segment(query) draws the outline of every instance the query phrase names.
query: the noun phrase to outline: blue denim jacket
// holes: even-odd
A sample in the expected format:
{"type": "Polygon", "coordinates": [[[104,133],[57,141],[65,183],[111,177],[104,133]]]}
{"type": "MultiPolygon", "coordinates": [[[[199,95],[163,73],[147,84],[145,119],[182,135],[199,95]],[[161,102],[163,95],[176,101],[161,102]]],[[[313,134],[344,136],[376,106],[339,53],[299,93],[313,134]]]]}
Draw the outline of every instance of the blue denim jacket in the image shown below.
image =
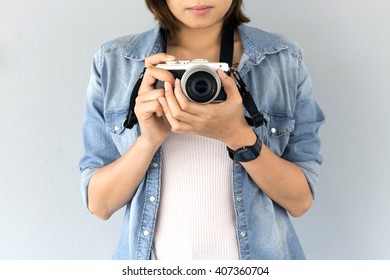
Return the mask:
{"type": "MultiPolygon", "coordinates": [[[[239,29],[244,51],[239,67],[239,72],[251,92],[258,107],[264,114],[268,124],[255,129],[262,140],[272,151],[283,158],[296,164],[302,169],[315,196],[322,157],[319,155],[320,143],[317,131],[324,120],[324,115],[313,98],[310,78],[302,59],[302,52],[298,45],[278,35],[272,34],[241,24],[239,29]]],[[[130,96],[135,83],[144,67],[144,59],[163,50],[162,40],[158,26],[147,32],[132,36],[123,37],[104,44],[95,55],[87,95],[86,116],[83,131],[83,136],[85,151],[80,161],[80,169],[82,173],[81,186],[84,202],[88,206],[87,188],[91,177],[97,169],[117,159],[134,143],[140,132],[137,125],[130,129],[125,129],[123,124],[127,114],[130,96]]],[[[305,256],[286,210],[274,202],[254,183],[240,164],[233,162],[233,191],[240,259],[304,259],[305,256]]],[[[127,204],[120,241],[113,259],[150,259],[157,214],[160,198],[161,156],[159,149],[153,159],[148,170],[131,201],[127,204]]]]}

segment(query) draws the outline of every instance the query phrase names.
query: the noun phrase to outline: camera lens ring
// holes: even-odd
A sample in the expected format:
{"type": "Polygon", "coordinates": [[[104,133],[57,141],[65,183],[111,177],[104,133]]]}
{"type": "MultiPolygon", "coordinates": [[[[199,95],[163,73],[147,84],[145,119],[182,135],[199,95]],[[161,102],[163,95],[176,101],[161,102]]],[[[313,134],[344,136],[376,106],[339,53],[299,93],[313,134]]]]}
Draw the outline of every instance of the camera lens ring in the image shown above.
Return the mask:
{"type": "Polygon", "coordinates": [[[213,102],[218,96],[221,89],[221,82],[219,77],[216,71],[212,68],[206,65],[200,64],[198,65],[194,65],[189,67],[184,73],[181,79],[181,87],[184,94],[190,101],[201,104],[207,104],[213,102]],[[191,77],[193,75],[200,72],[203,72],[208,74],[212,76],[214,82],[216,87],[214,91],[215,91],[214,95],[208,100],[204,102],[200,102],[191,98],[191,93],[187,92],[187,84],[191,77]]]}

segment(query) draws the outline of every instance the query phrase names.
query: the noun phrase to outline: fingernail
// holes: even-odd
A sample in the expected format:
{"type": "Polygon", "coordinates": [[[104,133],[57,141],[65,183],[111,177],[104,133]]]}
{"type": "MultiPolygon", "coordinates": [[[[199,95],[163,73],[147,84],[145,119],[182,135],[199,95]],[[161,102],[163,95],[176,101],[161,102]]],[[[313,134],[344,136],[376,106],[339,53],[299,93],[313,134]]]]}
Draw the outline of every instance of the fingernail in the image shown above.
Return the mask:
{"type": "Polygon", "coordinates": [[[169,55],[167,53],[166,58],[168,60],[175,60],[176,59],[175,56],[169,55]]]}

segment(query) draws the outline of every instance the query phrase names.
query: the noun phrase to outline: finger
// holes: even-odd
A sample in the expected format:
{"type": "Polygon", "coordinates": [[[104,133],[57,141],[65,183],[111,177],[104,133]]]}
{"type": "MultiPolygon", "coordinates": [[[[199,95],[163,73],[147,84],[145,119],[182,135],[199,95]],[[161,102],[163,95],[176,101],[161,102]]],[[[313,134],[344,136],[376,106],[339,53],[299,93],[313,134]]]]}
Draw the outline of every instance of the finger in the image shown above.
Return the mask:
{"type": "Polygon", "coordinates": [[[153,89],[154,85],[157,80],[174,82],[173,75],[169,71],[154,67],[158,64],[165,63],[168,61],[172,61],[176,60],[176,57],[165,53],[159,53],[154,55],[150,56],[145,59],[145,64],[146,70],[140,87],[139,94],[143,93],[147,90],[153,89]]]}
{"type": "Polygon", "coordinates": [[[145,61],[145,67],[154,66],[161,63],[165,63],[168,61],[172,61],[176,60],[176,57],[165,53],[159,53],[154,55],[153,55],[146,58],[145,61]]]}
{"type": "Polygon", "coordinates": [[[136,104],[151,101],[156,100],[160,97],[164,96],[165,95],[165,91],[162,89],[156,89],[148,91],[141,95],[138,95],[136,99],[136,104]]]}
{"type": "Polygon", "coordinates": [[[154,100],[152,101],[141,103],[137,106],[135,108],[135,112],[137,116],[140,120],[144,120],[148,119],[155,113],[157,114],[155,115],[162,116],[163,114],[163,110],[158,100],[154,100]]]}
{"type": "Polygon", "coordinates": [[[166,99],[165,97],[162,97],[158,99],[158,100],[164,112],[165,116],[171,127],[172,131],[177,133],[192,132],[194,129],[192,125],[181,121],[176,119],[172,114],[166,99]]]}
{"type": "Polygon", "coordinates": [[[159,117],[159,118],[164,116],[165,114],[161,105],[159,101],[157,100],[159,106],[157,106],[156,111],[156,113],[155,111],[157,117],[159,117]]]}
{"type": "Polygon", "coordinates": [[[224,87],[227,97],[227,99],[240,96],[235,81],[224,72],[223,70],[219,69],[218,68],[217,73],[221,80],[222,86],[224,87]]]}
{"type": "MultiPolygon", "coordinates": [[[[136,104],[141,107],[141,110],[148,110],[145,112],[149,113],[153,113],[149,111],[151,107],[152,108],[150,104],[147,104],[147,106],[144,104],[141,105],[141,103],[146,103],[151,102],[156,103],[156,100],[158,103],[158,98],[163,97],[165,94],[164,90],[160,89],[159,89],[148,92],[147,94],[139,95],[136,99],[136,104]]],[[[162,109],[161,105],[155,108],[155,112],[158,117],[160,117],[164,115],[163,109],[162,109]]]]}
{"type": "Polygon", "coordinates": [[[167,81],[173,84],[174,82],[174,77],[172,73],[167,70],[163,69],[153,66],[149,66],[146,70],[140,87],[139,94],[142,94],[146,92],[155,88],[155,84],[157,80],[163,81],[167,81]]]}
{"type": "Polygon", "coordinates": [[[206,107],[207,105],[198,104],[191,101],[185,96],[183,92],[181,87],[181,83],[179,79],[176,79],[175,82],[174,94],[177,101],[181,109],[184,111],[194,115],[200,115],[204,113],[207,109],[206,107]]]}
{"type": "MultiPolygon", "coordinates": [[[[197,117],[197,116],[188,112],[182,110],[176,98],[171,84],[167,82],[165,82],[165,95],[167,103],[168,104],[171,115],[176,119],[187,123],[192,123],[196,121],[197,117]]],[[[176,79],[175,85],[175,89],[176,91],[179,86],[180,88],[180,81],[176,79]]]]}

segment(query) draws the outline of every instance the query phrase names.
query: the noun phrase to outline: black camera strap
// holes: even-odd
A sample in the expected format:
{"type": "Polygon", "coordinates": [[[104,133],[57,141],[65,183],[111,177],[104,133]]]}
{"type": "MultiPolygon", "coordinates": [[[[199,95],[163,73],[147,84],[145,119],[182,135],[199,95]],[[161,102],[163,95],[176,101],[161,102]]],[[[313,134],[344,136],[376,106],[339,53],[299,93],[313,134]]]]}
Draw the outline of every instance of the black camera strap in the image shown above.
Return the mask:
{"type": "Polygon", "coordinates": [[[136,99],[138,95],[138,92],[142,82],[144,74],[146,70],[146,67],[145,67],[139,77],[132,91],[130,98],[129,108],[127,116],[125,121],[124,124],[123,124],[125,128],[127,128],[131,129],[134,125],[138,123],[138,120],[134,111],[136,99]]]}
{"type": "Polygon", "coordinates": [[[250,118],[245,116],[245,118],[247,122],[250,126],[258,127],[264,124],[265,124],[266,126],[267,122],[262,113],[258,110],[254,100],[249,91],[246,85],[237,71],[232,67],[231,67],[230,71],[232,72],[235,78],[237,87],[238,87],[241,96],[243,100],[243,104],[246,109],[250,115],[251,116],[250,118]]]}
{"type": "MultiPolygon", "coordinates": [[[[266,123],[262,113],[258,110],[256,105],[246,85],[239,74],[232,66],[233,61],[234,45],[234,30],[224,27],[222,31],[220,53],[220,62],[225,62],[230,66],[230,70],[233,74],[236,80],[236,84],[238,88],[243,101],[244,106],[250,115],[251,118],[245,117],[247,122],[250,126],[258,127],[266,123]]],[[[124,127],[131,129],[138,121],[136,116],[134,112],[135,102],[146,68],[144,68],[137,81],[133,89],[130,99],[129,109],[127,117],[124,123],[124,127]]],[[[161,28],[160,30],[163,40],[164,52],[166,52],[167,36],[167,31],[161,28]]]]}
{"type": "Polygon", "coordinates": [[[250,115],[252,117],[245,117],[247,122],[251,126],[258,127],[266,123],[262,113],[258,110],[256,105],[246,85],[241,77],[238,72],[233,67],[234,40],[234,30],[224,27],[222,31],[221,47],[220,52],[220,62],[224,62],[229,64],[230,68],[230,72],[234,75],[236,83],[243,101],[244,106],[250,115]]]}
{"type": "Polygon", "coordinates": [[[227,63],[231,67],[233,62],[234,48],[234,30],[230,29],[231,28],[224,27],[222,30],[221,42],[220,49],[220,55],[219,62],[223,62],[227,63]]]}

